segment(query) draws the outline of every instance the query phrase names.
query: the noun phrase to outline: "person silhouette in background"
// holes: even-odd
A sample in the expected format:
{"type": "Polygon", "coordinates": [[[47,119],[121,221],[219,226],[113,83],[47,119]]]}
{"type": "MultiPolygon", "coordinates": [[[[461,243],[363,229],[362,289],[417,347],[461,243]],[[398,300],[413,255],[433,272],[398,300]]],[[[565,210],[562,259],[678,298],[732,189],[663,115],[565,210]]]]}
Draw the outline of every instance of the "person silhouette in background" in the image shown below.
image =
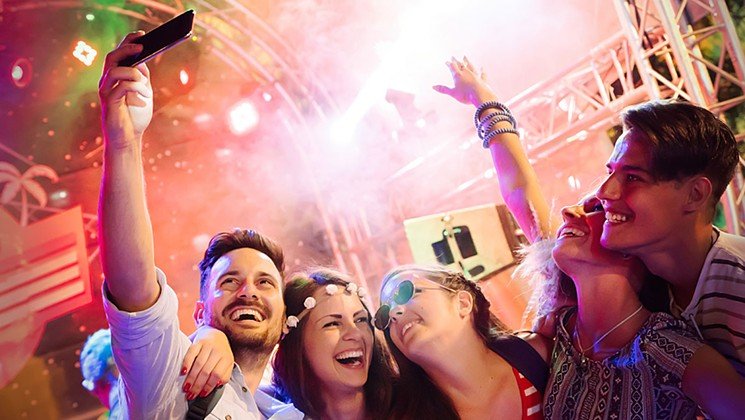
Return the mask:
{"type": "Polygon", "coordinates": [[[89,336],[80,352],[80,369],[84,379],[82,383],[83,387],[99,399],[103,406],[109,409],[98,419],[116,419],[120,418],[119,402],[117,388],[119,373],[114,361],[111,346],[111,334],[109,329],[101,329],[89,336]]]}

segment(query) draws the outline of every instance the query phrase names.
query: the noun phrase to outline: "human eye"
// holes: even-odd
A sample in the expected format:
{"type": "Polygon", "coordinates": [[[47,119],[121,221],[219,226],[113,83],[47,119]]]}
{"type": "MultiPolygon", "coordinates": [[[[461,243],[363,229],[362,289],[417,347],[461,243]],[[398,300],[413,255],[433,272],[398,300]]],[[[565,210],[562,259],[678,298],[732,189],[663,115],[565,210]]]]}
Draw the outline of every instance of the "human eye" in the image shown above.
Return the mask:
{"type": "Polygon", "coordinates": [[[269,287],[276,287],[276,282],[272,279],[268,277],[263,277],[258,280],[258,284],[262,286],[269,287]]]}
{"type": "Polygon", "coordinates": [[[232,290],[237,288],[239,283],[238,279],[237,279],[233,277],[225,277],[220,283],[220,287],[224,289],[232,290]]]}
{"type": "Polygon", "coordinates": [[[631,182],[640,181],[643,179],[637,175],[630,173],[625,175],[625,178],[627,182],[631,182]]]}
{"type": "Polygon", "coordinates": [[[369,318],[366,316],[360,316],[354,321],[357,323],[369,323],[369,318]]]}
{"type": "Polygon", "coordinates": [[[332,321],[328,322],[323,325],[323,328],[335,327],[340,325],[339,321],[333,320],[335,321],[332,321]]]}

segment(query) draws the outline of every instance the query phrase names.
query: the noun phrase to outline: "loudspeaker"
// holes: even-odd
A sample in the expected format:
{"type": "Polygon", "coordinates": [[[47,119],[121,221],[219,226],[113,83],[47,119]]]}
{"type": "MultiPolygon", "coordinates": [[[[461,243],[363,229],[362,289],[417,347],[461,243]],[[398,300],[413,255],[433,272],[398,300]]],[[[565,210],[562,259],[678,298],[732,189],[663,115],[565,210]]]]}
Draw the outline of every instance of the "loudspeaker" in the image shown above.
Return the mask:
{"type": "Polygon", "coordinates": [[[527,244],[527,240],[505,205],[490,204],[405,220],[403,225],[416,264],[440,264],[452,269],[463,272],[466,277],[476,282],[516,264],[516,251],[521,244],[527,244]]]}

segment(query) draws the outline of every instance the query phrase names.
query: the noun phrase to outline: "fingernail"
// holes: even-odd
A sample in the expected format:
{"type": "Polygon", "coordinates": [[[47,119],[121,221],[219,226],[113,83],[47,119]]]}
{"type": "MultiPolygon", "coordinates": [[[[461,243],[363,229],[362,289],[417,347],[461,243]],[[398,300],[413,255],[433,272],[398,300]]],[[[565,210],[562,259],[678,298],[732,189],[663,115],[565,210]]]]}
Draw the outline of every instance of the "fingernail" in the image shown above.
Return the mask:
{"type": "Polygon", "coordinates": [[[187,370],[187,368],[186,367],[182,367],[181,372],[180,374],[182,375],[186,374],[187,370]]]}
{"type": "Polygon", "coordinates": [[[183,390],[184,392],[188,392],[191,386],[191,384],[187,383],[185,383],[183,387],[183,390]]]}
{"type": "Polygon", "coordinates": [[[194,394],[191,394],[191,393],[187,395],[187,400],[193,400],[194,398],[194,394]]]}
{"type": "Polygon", "coordinates": [[[206,390],[203,390],[200,395],[202,397],[204,397],[208,395],[210,393],[206,390]]]}

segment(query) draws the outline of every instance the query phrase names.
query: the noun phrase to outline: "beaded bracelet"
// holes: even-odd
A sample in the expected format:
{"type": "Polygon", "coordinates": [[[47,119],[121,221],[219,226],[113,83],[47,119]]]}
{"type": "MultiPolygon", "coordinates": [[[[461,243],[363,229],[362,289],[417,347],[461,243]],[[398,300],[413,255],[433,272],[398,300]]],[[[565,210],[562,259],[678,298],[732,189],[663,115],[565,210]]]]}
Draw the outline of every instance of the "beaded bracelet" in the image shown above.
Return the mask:
{"type": "Polygon", "coordinates": [[[514,129],[516,125],[516,122],[513,116],[503,113],[494,113],[489,115],[492,117],[489,119],[483,119],[480,123],[480,125],[478,133],[480,138],[483,139],[483,136],[487,134],[494,126],[500,122],[510,122],[514,129]],[[486,123],[486,127],[484,126],[486,123]]]}
{"type": "Polygon", "coordinates": [[[474,124],[478,130],[480,123],[480,119],[479,117],[486,109],[493,108],[497,109],[506,113],[511,114],[507,106],[499,102],[495,101],[487,101],[482,104],[478,107],[474,116],[474,124]]]}
{"type": "Polygon", "coordinates": [[[484,136],[482,145],[484,149],[488,149],[490,141],[496,136],[501,134],[512,133],[519,136],[519,132],[513,128],[501,128],[490,132],[485,136],[484,136]]]}

